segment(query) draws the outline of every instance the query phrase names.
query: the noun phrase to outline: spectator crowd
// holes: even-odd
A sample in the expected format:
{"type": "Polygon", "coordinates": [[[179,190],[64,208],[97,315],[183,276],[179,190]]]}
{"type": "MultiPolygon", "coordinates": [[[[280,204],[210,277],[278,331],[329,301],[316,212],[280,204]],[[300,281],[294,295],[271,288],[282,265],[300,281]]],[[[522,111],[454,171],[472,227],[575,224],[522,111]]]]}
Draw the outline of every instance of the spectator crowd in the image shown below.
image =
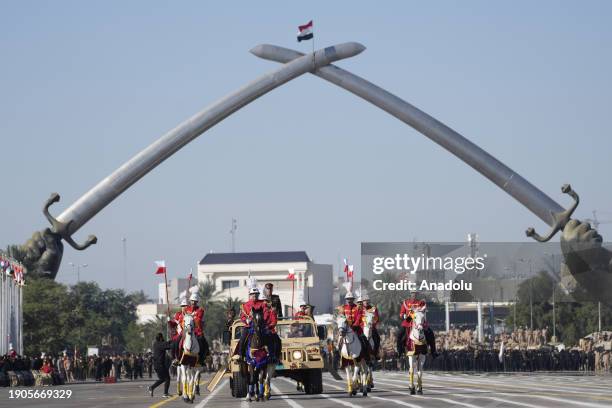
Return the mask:
{"type": "Polygon", "coordinates": [[[115,382],[122,379],[127,380],[134,380],[145,377],[151,378],[153,373],[151,353],[112,355],[75,357],[65,352],[59,355],[45,354],[31,358],[27,356],[21,356],[12,351],[0,358],[0,386],[17,385],[21,380],[26,382],[29,376],[43,375],[50,380],[48,385],[56,385],[80,381],[100,381],[115,382]],[[25,376],[25,381],[19,378],[25,376]]]}

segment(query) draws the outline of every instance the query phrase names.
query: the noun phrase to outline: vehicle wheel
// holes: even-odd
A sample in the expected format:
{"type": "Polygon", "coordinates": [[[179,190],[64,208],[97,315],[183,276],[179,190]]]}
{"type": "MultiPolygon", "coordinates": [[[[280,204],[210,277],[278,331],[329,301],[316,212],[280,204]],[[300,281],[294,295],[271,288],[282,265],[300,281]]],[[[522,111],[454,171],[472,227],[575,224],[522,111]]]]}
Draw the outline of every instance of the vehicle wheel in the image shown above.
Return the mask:
{"type": "Polygon", "coordinates": [[[242,377],[242,375],[238,372],[233,373],[232,390],[232,395],[236,398],[242,398],[246,397],[247,393],[247,383],[246,378],[242,377]]]}
{"type": "Polygon", "coordinates": [[[313,369],[306,372],[305,378],[304,387],[306,394],[320,394],[323,392],[322,379],[322,373],[321,369],[313,369]]]}

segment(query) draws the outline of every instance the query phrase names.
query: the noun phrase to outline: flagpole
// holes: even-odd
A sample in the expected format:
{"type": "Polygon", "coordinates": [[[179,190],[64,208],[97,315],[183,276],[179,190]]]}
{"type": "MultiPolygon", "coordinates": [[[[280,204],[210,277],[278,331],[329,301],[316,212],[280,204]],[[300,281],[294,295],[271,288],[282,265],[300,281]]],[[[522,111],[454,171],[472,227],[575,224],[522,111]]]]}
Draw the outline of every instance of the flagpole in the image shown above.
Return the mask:
{"type": "Polygon", "coordinates": [[[313,35],[312,40],[312,46],[313,64],[313,73],[316,69],[315,50],[315,44],[314,29],[314,25],[313,23],[312,32],[313,35]]]}
{"type": "Polygon", "coordinates": [[[164,270],[164,275],[165,287],[167,306],[167,326],[166,324],[167,333],[168,339],[170,335],[170,330],[168,324],[170,320],[170,311],[169,296],[167,278],[167,267],[165,267],[164,270]]]}
{"type": "Polygon", "coordinates": [[[292,281],[292,317],[295,317],[294,304],[294,298],[295,280],[295,276],[294,274],[292,281]]]}

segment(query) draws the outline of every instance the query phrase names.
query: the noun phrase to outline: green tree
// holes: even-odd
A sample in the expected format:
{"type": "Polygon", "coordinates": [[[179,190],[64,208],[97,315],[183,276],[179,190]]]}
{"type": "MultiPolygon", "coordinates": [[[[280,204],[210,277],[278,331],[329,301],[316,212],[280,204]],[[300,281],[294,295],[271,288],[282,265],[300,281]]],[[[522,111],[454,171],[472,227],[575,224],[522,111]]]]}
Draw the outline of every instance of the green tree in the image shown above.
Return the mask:
{"type": "Polygon", "coordinates": [[[48,279],[30,277],[24,287],[24,342],[26,354],[32,355],[42,352],[60,352],[65,349],[73,350],[76,346],[82,353],[88,345],[101,346],[105,339],[111,339],[113,344],[125,347],[132,339],[136,329],[133,325],[136,321],[136,305],[144,299],[142,292],[127,295],[121,290],[112,289],[102,290],[95,282],[81,282],[72,286],[67,286],[48,279]]]}
{"type": "MultiPolygon", "coordinates": [[[[400,324],[399,314],[401,303],[406,299],[410,297],[410,290],[369,290],[371,301],[378,307],[381,320],[381,325],[384,327],[398,327],[400,324]]],[[[379,279],[384,283],[396,283],[401,281],[400,276],[396,273],[390,271],[386,271],[381,274],[379,279]]]]}
{"type": "MultiPolygon", "coordinates": [[[[549,328],[548,333],[552,336],[553,316],[553,308],[552,301],[553,287],[555,292],[555,314],[557,339],[567,345],[571,346],[577,344],[579,339],[598,330],[598,302],[576,302],[569,298],[560,287],[546,271],[540,271],[537,275],[522,282],[519,286],[517,295],[516,313],[517,317],[516,326],[530,327],[533,318],[533,329],[549,328]]],[[[612,307],[601,303],[602,330],[609,330],[612,326],[612,307]]],[[[510,312],[505,324],[509,327],[514,327],[514,313],[510,312]]]]}

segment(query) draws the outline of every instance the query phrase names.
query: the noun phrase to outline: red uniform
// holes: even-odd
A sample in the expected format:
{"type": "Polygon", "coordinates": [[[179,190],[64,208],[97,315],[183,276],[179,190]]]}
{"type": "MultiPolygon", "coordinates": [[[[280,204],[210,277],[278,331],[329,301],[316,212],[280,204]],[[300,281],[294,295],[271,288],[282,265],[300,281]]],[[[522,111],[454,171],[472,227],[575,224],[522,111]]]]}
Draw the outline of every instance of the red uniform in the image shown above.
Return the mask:
{"type": "Polygon", "coordinates": [[[347,303],[341,306],[340,313],[346,317],[348,323],[353,329],[355,331],[359,333],[361,332],[362,309],[359,305],[355,304],[351,305],[347,303]]]}
{"type": "Polygon", "coordinates": [[[410,323],[411,318],[407,318],[410,320],[406,320],[406,317],[411,315],[412,310],[419,305],[420,301],[416,299],[407,299],[402,302],[400,311],[400,315],[401,325],[406,328],[411,328],[411,321],[410,323]]]}
{"type": "Polygon", "coordinates": [[[240,311],[240,318],[242,322],[247,323],[247,319],[251,319],[252,315],[252,310],[263,310],[264,320],[268,329],[271,333],[275,333],[275,329],[277,322],[277,317],[276,312],[273,308],[269,308],[264,300],[250,300],[242,304],[240,311]]]}
{"type": "Polygon", "coordinates": [[[300,310],[301,311],[296,312],[295,314],[295,318],[300,318],[308,316],[306,313],[307,312],[304,312],[300,310]]]}
{"type": "Polygon", "coordinates": [[[193,315],[195,326],[194,332],[197,337],[202,337],[203,335],[204,312],[204,308],[197,306],[187,306],[186,313],[189,313],[193,315]]]}
{"type": "Polygon", "coordinates": [[[182,333],[183,325],[183,312],[181,311],[177,311],[174,316],[172,321],[171,319],[172,325],[175,329],[171,335],[171,340],[175,341],[179,338],[182,333]]]}

